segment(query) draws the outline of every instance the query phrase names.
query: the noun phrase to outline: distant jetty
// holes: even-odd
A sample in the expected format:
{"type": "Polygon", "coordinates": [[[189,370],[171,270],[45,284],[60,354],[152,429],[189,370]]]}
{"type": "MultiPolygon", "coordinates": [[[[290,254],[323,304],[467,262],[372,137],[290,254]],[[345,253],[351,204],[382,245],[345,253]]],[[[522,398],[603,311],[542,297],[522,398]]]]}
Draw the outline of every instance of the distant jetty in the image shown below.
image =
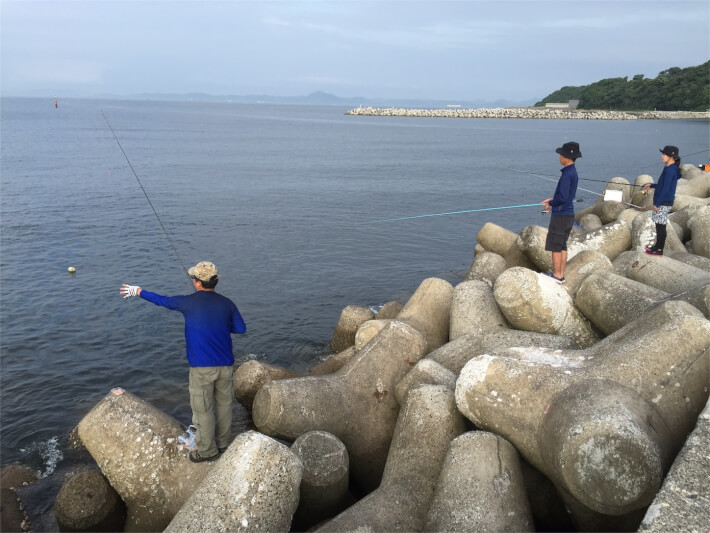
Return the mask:
{"type": "Polygon", "coordinates": [[[704,112],[676,112],[660,111],[632,112],[593,110],[566,110],[545,108],[525,107],[497,108],[478,108],[466,109],[449,107],[445,109],[427,109],[359,107],[348,111],[345,115],[376,116],[420,117],[451,118],[486,118],[509,119],[602,120],[670,119],[710,119],[710,113],[704,112]]]}

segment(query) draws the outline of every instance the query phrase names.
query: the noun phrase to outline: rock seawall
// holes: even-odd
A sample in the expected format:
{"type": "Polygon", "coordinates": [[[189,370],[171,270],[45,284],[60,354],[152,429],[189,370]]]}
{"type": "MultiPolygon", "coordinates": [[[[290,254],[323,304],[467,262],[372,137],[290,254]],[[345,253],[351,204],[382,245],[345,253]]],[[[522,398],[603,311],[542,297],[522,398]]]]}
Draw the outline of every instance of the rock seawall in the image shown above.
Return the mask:
{"type": "Polygon", "coordinates": [[[429,109],[358,107],[348,111],[345,115],[374,116],[412,117],[455,118],[539,119],[570,120],[626,120],[649,119],[710,119],[710,113],[702,112],[675,112],[661,111],[633,112],[594,110],[573,110],[527,107],[497,108],[463,108],[429,109]]]}

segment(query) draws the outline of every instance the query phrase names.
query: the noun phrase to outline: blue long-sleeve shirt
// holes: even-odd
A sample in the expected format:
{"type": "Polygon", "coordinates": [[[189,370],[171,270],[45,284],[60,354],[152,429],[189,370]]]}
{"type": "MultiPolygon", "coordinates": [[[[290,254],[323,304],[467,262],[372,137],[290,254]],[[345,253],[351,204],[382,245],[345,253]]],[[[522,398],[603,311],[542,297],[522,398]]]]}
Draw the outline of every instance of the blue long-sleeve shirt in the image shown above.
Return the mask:
{"type": "Polygon", "coordinates": [[[574,201],[576,194],[578,180],[578,176],[575,165],[573,164],[561,168],[561,176],[556,187],[553,198],[549,203],[551,210],[551,215],[574,215],[574,201]]]}
{"type": "Polygon", "coordinates": [[[181,312],[185,320],[185,331],[187,358],[190,367],[197,367],[230,366],[234,364],[234,357],[232,351],[232,333],[246,333],[246,325],[236,305],[228,298],[213,291],[197,291],[191,295],[168,297],[142,290],[140,296],[146,300],[163,307],[181,312]]]}
{"type": "Polygon", "coordinates": [[[664,167],[663,171],[656,184],[650,184],[650,187],[655,189],[653,201],[653,205],[657,207],[662,205],[671,206],[674,204],[677,182],[680,177],[680,171],[677,164],[674,163],[664,167]]]}

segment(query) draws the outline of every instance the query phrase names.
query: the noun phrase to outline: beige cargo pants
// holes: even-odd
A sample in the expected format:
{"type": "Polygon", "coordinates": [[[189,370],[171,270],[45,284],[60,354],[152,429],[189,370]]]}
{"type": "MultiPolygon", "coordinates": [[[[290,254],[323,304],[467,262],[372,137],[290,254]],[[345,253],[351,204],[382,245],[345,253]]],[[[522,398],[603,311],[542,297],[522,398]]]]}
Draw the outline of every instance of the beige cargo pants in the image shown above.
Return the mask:
{"type": "Polygon", "coordinates": [[[195,441],[200,457],[211,457],[217,454],[219,449],[223,449],[228,446],[232,420],[233,384],[233,366],[221,366],[219,367],[191,367],[189,373],[189,385],[190,403],[193,413],[192,421],[197,429],[195,441]]]}

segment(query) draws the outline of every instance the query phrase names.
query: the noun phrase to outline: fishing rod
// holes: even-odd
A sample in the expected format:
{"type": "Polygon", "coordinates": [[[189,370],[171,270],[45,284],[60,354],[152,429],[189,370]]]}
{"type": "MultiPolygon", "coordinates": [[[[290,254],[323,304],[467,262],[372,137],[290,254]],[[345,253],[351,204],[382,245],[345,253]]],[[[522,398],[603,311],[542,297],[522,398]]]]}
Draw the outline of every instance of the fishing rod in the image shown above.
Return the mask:
{"type": "MultiPolygon", "coordinates": [[[[609,183],[609,180],[601,180],[595,179],[578,177],[579,181],[587,181],[603,183],[609,183]]],[[[709,152],[710,150],[701,150],[703,151],[696,152],[689,154],[683,155],[684,158],[703,153],[709,152]]],[[[637,185],[629,183],[628,186],[638,188],[642,188],[646,185],[637,185]]],[[[653,165],[645,165],[642,169],[648,168],[653,165]]],[[[548,174],[543,175],[547,176],[553,177],[557,175],[548,174]]],[[[515,170],[517,172],[521,172],[525,173],[527,172],[515,170]]],[[[543,174],[536,174],[541,177],[543,174]]],[[[622,184],[626,186],[627,184],[622,184]]]]}
{"type": "MultiPolygon", "coordinates": [[[[510,169],[516,172],[526,174],[538,177],[545,179],[549,181],[556,182],[558,181],[558,179],[554,179],[541,174],[538,174],[526,171],[519,170],[515,169],[510,169]]],[[[594,194],[598,196],[604,196],[603,194],[580,187],[576,187],[580,190],[594,194]]],[[[631,206],[642,210],[646,208],[627,202],[622,202],[623,204],[631,206]]]]}
{"type": "Polygon", "coordinates": [[[143,185],[134,169],[134,168],[119,140],[115,132],[103,111],[100,107],[100,111],[103,117],[126,160],[132,172],[151,208],[162,230],[166,236],[179,263],[186,276],[190,277],[184,264],[170,235],[166,229],[159,216],[143,185]]]}
{"type": "Polygon", "coordinates": [[[540,207],[542,203],[532,204],[516,205],[496,207],[483,208],[450,212],[428,214],[395,218],[372,221],[371,223],[387,222],[421,218],[430,217],[451,215],[467,213],[489,211],[507,209],[530,207],[540,207]]]}

